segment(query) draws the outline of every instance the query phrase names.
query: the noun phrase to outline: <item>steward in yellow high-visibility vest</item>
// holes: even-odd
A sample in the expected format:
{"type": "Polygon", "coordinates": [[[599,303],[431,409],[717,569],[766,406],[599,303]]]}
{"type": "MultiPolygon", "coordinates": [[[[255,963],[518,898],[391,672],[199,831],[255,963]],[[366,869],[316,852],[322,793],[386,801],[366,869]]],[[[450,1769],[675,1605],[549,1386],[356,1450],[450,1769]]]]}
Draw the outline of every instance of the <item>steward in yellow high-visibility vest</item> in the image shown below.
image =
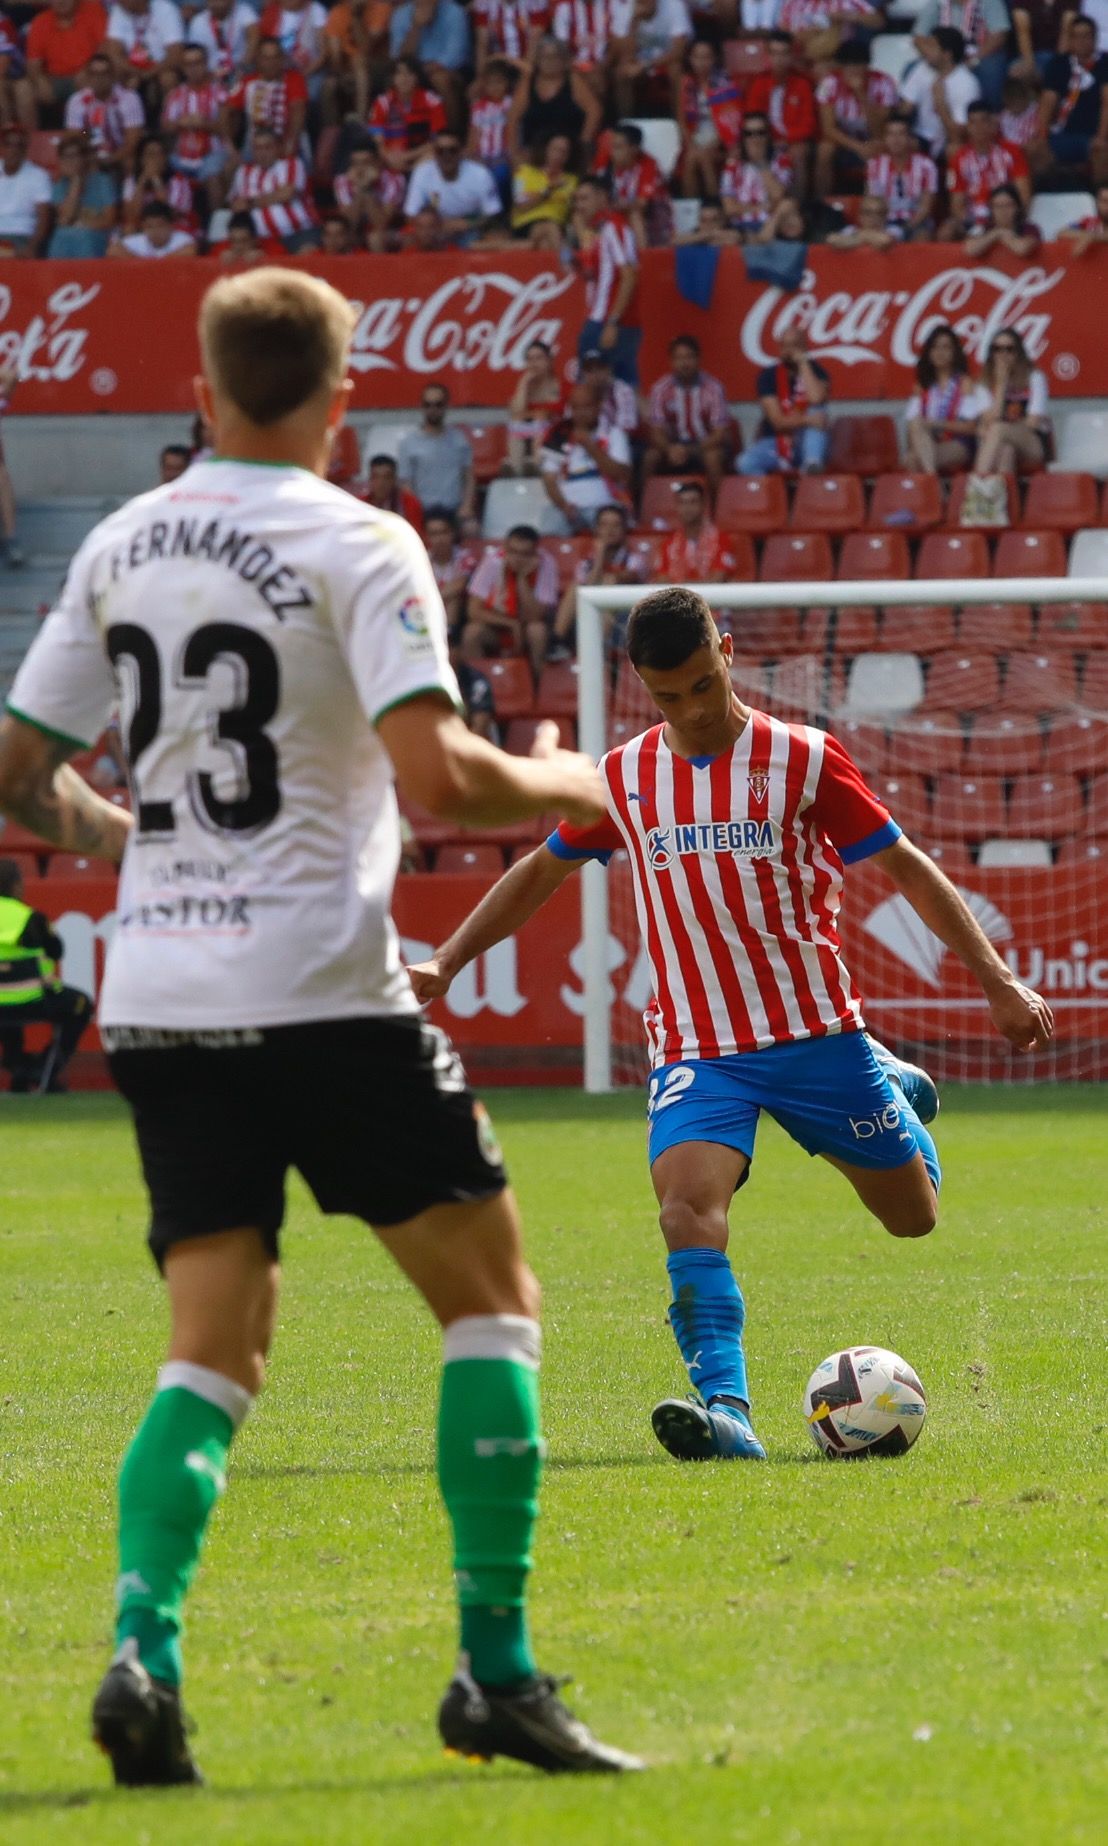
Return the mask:
{"type": "Polygon", "coordinates": [[[44,914],[23,902],[21,873],[16,861],[0,858],[0,1066],[9,1072],[12,1090],[63,1091],[61,1075],[91,1017],[92,1005],[87,995],[60,982],[58,968],[64,945],[44,914]],[[31,1060],[25,1055],[23,1029],[26,1025],[46,1022],[54,1028],[51,1044],[42,1060],[31,1060]]]}

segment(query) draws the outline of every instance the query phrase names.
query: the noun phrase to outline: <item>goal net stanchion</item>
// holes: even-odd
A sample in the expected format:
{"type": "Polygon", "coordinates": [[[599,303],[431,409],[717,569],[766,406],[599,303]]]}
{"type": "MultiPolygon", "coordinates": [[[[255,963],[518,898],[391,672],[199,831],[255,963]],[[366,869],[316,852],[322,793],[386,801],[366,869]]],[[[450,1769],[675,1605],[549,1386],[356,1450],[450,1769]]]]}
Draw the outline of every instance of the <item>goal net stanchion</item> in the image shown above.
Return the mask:
{"type": "MultiPolygon", "coordinates": [[[[810,722],[837,734],[908,835],[937,858],[1017,976],[1045,992],[1056,1014],[1056,1047],[1022,1067],[990,1033],[984,1002],[974,983],[878,872],[864,863],[847,870],[841,919],[845,956],[866,998],[868,1023],[906,1053],[926,1058],[939,1079],[1005,1080],[1108,1078],[1108,578],[990,578],[697,586],[735,638],[735,685],[752,703],[790,722],[810,722]]],[[[649,992],[623,854],[609,868],[585,866],[582,889],[585,1089],[593,1094],[643,1081],[646,1069],[640,1014],[649,992]]],[[[578,746],[594,758],[660,720],[608,633],[652,585],[577,589],[578,746]]]]}

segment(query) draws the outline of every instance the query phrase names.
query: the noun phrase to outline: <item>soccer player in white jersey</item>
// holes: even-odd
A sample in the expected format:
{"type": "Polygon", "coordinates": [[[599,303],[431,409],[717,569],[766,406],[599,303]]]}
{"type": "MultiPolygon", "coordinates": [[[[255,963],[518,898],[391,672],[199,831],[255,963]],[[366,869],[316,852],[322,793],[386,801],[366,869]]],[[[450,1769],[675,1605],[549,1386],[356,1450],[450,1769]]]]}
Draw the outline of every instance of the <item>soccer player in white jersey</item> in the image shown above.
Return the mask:
{"type": "Polygon", "coordinates": [[[924,921],[980,980],[995,1027],[1020,1051],[1047,1043],[1054,1027],[1046,1001],[1017,983],[945,876],[902,833],[837,741],[809,725],[789,725],[744,705],[731,682],[732,640],[718,633],[706,602],[689,588],[654,591],[634,607],[627,630],[627,654],[665,721],[607,754],[600,766],[608,789],[608,816],[596,827],[563,824],[531,855],[510,870],[430,961],[410,970],[420,1000],[437,998],[469,960],[519,928],[583,860],[628,851],[654,992],[645,1016],[652,1066],[648,1095],[649,1155],[673,1295],[669,1319],[698,1398],[664,1400],[652,1414],[657,1439],[679,1460],[765,1458],[752,1426],[743,1346],[744,1302],[726,1253],[730,1202],[748,1175],[760,1110],[768,1111],[809,1154],[821,1154],[844,1173],[869,1211],[895,1236],[920,1237],[934,1228],[940,1175],[934,1144],[924,1124],[938,1112],[938,1097],[926,1073],[898,1061],[865,1033],[860,997],[842,961],[836,928],[844,866],[874,858],[924,921]]]}
{"type": "Polygon", "coordinates": [[[0,731],[0,807],[61,848],[123,861],[116,923],[99,1015],[114,1077],[131,1107],[151,1206],[150,1247],[165,1277],[172,1317],[168,1361],[119,1475],[118,1650],[93,1703],[93,1732],[124,1785],[197,1781],[179,1705],[181,1613],[210,1513],[223,1489],[231,1440],[261,1387],[277,1303],[279,1235],[288,1167],[299,1169],[323,1210],[366,1219],[445,1328],[438,1475],[454,1533],[463,1658],[438,1714],[445,1744],[470,1756],[510,1755],[550,1770],[616,1770],[641,1765],[598,1742],[565,1708],[532,1657],[523,1605],[540,1470],[538,1289],[523,1257],[518,1216],[488,1124],[447,1039],[421,1021],[388,912],[401,847],[393,775],[405,795],[442,817],[488,826],[553,810],[587,823],[605,812],[595,767],[544,737],[535,760],[513,760],[471,734],[460,717],[441,604],[425,550],[404,520],[364,506],[322,479],[350,391],[345,375],[355,316],[344,297],[306,274],[265,268],[214,284],[201,307],[200,411],[215,431],[215,455],[103,521],[77,552],[61,597],[20,669],[0,731]],[[97,797],[64,762],[99,735],[118,696],[132,783],[134,821],[97,797]]]}

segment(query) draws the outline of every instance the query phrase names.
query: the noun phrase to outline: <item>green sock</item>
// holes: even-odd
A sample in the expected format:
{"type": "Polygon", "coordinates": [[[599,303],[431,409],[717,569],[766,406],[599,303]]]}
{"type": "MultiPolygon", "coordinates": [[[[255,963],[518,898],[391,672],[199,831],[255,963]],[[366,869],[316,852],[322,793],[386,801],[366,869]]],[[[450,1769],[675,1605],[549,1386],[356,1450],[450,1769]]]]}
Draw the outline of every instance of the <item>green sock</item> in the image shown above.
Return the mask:
{"type": "Polygon", "coordinates": [[[454,1561],[461,1616],[461,1643],[474,1678],[485,1687],[507,1685],[531,1677],[536,1670],[526,1623],[525,1596],[543,1450],[540,1429],[538,1385],[539,1327],[522,1316],[471,1316],[452,1324],[446,1331],[438,1436],[439,1483],[454,1533],[454,1561]]]}
{"type": "Polygon", "coordinates": [[[178,1685],[182,1671],[180,1644],[184,1602],[198,1560],[207,1521],[225,1486],[225,1471],[232,1438],[251,1401],[249,1392],[218,1373],[182,1362],[171,1362],[159,1373],[159,1387],[124,1458],[119,1479],[119,1542],[120,1574],[117,1586],[117,1644],[134,1639],[143,1665],[155,1677],[178,1685]]]}

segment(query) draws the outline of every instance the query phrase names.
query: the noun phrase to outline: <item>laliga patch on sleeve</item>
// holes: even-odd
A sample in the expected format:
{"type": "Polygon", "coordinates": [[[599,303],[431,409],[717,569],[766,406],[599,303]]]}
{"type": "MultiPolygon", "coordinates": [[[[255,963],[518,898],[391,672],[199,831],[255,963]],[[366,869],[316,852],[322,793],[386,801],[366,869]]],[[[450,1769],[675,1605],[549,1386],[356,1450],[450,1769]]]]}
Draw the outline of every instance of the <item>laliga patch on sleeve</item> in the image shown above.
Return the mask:
{"type": "Polygon", "coordinates": [[[432,654],[434,647],[428,620],[428,612],[421,598],[413,595],[402,602],[397,612],[405,650],[412,658],[432,654]]]}

